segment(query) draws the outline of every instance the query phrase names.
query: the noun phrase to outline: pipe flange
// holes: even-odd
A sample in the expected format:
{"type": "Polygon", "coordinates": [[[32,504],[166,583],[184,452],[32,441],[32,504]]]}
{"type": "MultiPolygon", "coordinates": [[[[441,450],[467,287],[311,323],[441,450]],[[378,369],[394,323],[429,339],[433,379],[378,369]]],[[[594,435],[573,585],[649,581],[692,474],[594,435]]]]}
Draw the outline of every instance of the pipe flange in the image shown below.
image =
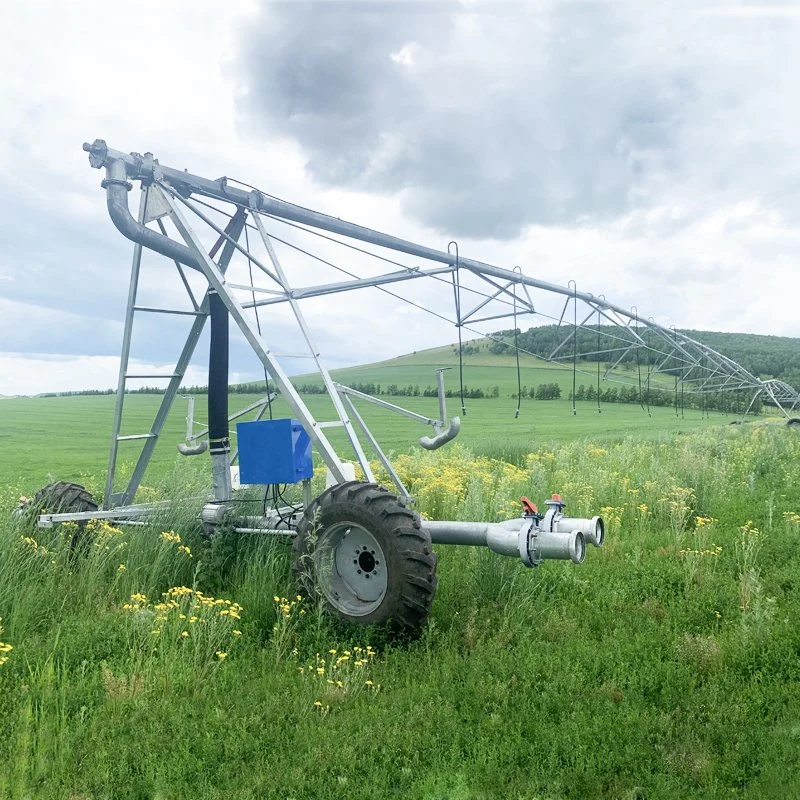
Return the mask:
{"type": "Polygon", "coordinates": [[[83,150],[89,153],[89,161],[92,168],[98,169],[104,166],[108,152],[108,148],[106,142],[101,139],[96,139],[91,145],[86,141],[83,145],[83,150]]]}
{"type": "Polygon", "coordinates": [[[131,191],[133,187],[132,183],[127,180],[110,178],[106,178],[101,181],[101,186],[104,190],[109,186],[117,185],[125,187],[127,191],[131,191]]]}
{"type": "Polygon", "coordinates": [[[535,546],[537,528],[536,521],[532,519],[527,527],[523,524],[519,534],[518,547],[520,558],[527,567],[532,568],[537,566],[541,563],[541,559],[535,546]]]}
{"type": "Polygon", "coordinates": [[[155,161],[152,152],[146,152],[141,158],[141,169],[140,167],[142,186],[144,187],[152,185],[154,179],[155,161]]]}

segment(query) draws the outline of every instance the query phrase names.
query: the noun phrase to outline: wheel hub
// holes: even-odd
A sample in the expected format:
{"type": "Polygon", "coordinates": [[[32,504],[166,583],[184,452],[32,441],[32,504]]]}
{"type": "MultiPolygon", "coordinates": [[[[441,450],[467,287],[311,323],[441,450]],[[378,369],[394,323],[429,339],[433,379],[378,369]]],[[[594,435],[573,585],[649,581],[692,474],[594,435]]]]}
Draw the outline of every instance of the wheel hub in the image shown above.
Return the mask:
{"type": "Polygon", "coordinates": [[[377,564],[376,560],[374,556],[374,551],[370,552],[363,550],[358,556],[357,563],[361,570],[368,574],[374,570],[377,564]]]}
{"type": "Polygon", "coordinates": [[[323,534],[317,556],[317,573],[321,589],[330,603],[341,612],[353,616],[366,616],[378,608],[386,595],[388,580],[384,553],[377,539],[364,527],[355,523],[343,522],[332,526],[323,534]]]}

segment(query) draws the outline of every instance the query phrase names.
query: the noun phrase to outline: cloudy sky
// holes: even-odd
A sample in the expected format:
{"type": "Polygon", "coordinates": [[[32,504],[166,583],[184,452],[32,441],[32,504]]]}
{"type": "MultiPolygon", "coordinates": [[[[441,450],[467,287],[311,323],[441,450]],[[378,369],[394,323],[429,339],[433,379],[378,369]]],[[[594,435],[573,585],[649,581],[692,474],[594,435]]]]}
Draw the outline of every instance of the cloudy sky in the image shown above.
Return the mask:
{"type": "MultiPolygon", "coordinates": [[[[90,169],[80,144],[100,137],[119,150],[153,151],[162,163],[214,178],[226,174],[306,206],[443,249],[457,239],[461,253],[562,285],[569,281],[669,326],[800,336],[800,150],[799,144],[800,7],[793,3],[721,2],[675,3],[467,0],[449,2],[205,0],[106,4],[28,0],[0,7],[0,111],[0,394],[115,386],[131,249],[107,218],[99,172],[90,169]]],[[[375,291],[310,302],[309,316],[320,349],[333,366],[369,361],[455,340],[452,326],[375,291]]],[[[178,321],[159,329],[150,320],[135,331],[133,358],[142,371],[169,372],[183,338],[178,321]]],[[[165,277],[175,269],[155,258],[146,262],[142,289],[153,303],[174,297],[165,277]]],[[[447,310],[452,294],[438,285],[402,291],[432,309],[447,310]]],[[[289,333],[285,314],[261,315],[266,338],[278,350],[289,333]]],[[[259,364],[238,344],[233,354],[233,381],[257,377],[259,364]]],[[[336,278],[287,257],[297,285],[336,278]]],[[[204,345],[189,373],[189,382],[204,382],[204,345]]]]}

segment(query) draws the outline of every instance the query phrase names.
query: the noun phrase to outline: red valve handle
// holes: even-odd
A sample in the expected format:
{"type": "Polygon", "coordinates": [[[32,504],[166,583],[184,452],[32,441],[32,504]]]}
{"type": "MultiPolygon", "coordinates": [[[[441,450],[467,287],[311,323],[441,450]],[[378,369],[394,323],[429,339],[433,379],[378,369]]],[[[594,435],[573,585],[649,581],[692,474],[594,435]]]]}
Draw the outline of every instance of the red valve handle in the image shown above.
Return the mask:
{"type": "Polygon", "coordinates": [[[534,515],[538,513],[538,510],[535,504],[530,501],[527,497],[524,496],[520,498],[523,508],[524,512],[529,515],[534,515]]]}

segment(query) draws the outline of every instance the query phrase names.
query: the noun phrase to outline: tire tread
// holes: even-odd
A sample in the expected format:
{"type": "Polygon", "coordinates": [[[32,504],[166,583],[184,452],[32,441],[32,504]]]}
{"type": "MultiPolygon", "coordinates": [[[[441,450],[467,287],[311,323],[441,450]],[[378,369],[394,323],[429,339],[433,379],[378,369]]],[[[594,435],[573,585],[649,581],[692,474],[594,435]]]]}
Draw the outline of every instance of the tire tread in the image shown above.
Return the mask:
{"type": "MultiPolygon", "coordinates": [[[[407,506],[403,500],[378,484],[361,482],[347,482],[330,488],[309,505],[299,524],[293,544],[293,571],[297,579],[299,591],[305,595],[319,595],[313,584],[313,578],[307,565],[311,554],[309,538],[317,514],[324,515],[343,503],[362,508],[379,523],[380,533],[393,539],[396,556],[400,559],[399,581],[391,581],[387,598],[390,608],[380,608],[385,622],[395,633],[414,636],[420,633],[430,612],[438,581],[436,574],[437,559],[432,550],[429,536],[422,530],[419,515],[407,506]]],[[[343,615],[328,604],[330,610],[342,619],[358,623],[360,619],[343,615]]]]}

